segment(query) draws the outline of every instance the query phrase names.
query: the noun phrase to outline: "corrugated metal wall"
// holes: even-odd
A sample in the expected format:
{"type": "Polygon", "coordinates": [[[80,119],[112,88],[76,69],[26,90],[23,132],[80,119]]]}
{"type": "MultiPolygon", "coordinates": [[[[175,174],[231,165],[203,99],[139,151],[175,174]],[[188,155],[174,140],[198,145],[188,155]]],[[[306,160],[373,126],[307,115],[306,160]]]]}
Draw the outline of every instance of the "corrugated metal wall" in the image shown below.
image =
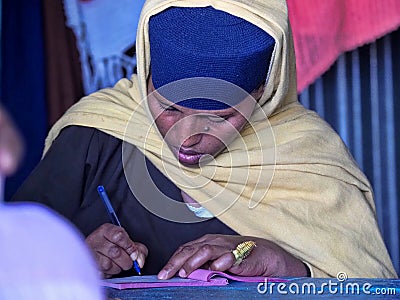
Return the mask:
{"type": "Polygon", "coordinates": [[[331,69],[300,95],[301,102],[307,107],[318,112],[322,118],[328,121],[339,134],[352,152],[361,169],[366,173],[374,188],[378,222],[385,241],[396,269],[399,274],[400,251],[399,246],[399,205],[398,201],[400,186],[399,182],[400,176],[396,170],[400,170],[400,110],[400,58],[400,31],[398,30],[371,44],[364,46],[356,50],[342,55],[331,69]]]}

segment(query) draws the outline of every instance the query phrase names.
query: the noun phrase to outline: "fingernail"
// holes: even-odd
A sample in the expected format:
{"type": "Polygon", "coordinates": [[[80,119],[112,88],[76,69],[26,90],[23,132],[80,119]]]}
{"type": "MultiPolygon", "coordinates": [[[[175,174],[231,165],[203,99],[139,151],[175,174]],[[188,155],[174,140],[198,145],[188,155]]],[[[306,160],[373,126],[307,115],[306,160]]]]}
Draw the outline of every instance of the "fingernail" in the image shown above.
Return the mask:
{"type": "Polygon", "coordinates": [[[178,276],[185,278],[187,275],[186,271],[183,269],[181,269],[178,274],[180,275],[178,276]]]}
{"type": "Polygon", "coordinates": [[[137,260],[136,260],[140,268],[143,268],[144,264],[144,262],[142,258],[143,257],[138,257],[137,260]]]}
{"type": "Polygon", "coordinates": [[[138,251],[134,251],[134,252],[130,254],[130,256],[133,261],[137,260],[138,256],[138,251]]]}
{"type": "Polygon", "coordinates": [[[158,275],[158,279],[162,279],[163,280],[167,278],[167,273],[168,275],[167,271],[163,270],[161,270],[158,275]]]}

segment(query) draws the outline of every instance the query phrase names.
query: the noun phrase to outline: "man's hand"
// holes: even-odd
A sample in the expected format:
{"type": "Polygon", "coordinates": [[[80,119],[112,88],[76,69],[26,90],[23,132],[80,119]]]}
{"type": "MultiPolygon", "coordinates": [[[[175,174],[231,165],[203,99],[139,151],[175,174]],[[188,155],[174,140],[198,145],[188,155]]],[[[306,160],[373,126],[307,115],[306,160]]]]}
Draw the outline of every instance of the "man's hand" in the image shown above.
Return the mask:
{"type": "Polygon", "coordinates": [[[143,267],[146,258],[148,254],[148,250],[146,246],[140,243],[134,243],[124,229],[118,226],[107,223],[101,226],[92,233],[86,238],[86,242],[93,251],[100,270],[104,275],[105,279],[119,273],[123,270],[130,270],[133,266],[133,261],[136,259],[141,269],[143,267]]]}
{"type": "Polygon", "coordinates": [[[158,274],[158,279],[168,279],[177,274],[181,277],[185,277],[193,271],[199,268],[208,268],[212,270],[223,271],[227,271],[233,274],[244,276],[267,276],[271,277],[284,276],[307,276],[307,268],[302,261],[298,259],[274,243],[267,240],[253,237],[249,237],[228,235],[222,235],[210,234],[185,244],[178,248],[164,267],[158,274]],[[250,255],[239,264],[235,265],[235,258],[232,252],[239,244],[246,241],[254,241],[257,245],[252,251],[250,255]]]}

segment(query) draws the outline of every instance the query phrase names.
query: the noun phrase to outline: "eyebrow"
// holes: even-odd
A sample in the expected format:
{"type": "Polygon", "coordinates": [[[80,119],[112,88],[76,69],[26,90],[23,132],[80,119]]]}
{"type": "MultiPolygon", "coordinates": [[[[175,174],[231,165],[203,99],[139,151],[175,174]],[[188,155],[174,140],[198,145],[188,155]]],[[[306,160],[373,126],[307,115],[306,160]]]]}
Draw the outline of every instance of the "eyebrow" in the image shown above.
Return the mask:
{"type": "MultiPolygon", "coordinates": [[[[179,109],[180,106],[177,104],[168,100],[159,93],[158,94],[157,88],[156,90],[153,84],[152,88],[150,93],[154,95],[157,101],[166,106],[170,107],[174,107],[175,109],[179,109]],[[176,107],[174,106],[178,106],[178,108],[176,107]]],[[[236,112],[238,112],[238,110],[233,107],[229,108],[225,110],[215,111],[213,113],[209,113],[205,110],[201,112],[201,114],[218,116],[224,118],[232,115],[236,112]],[[228,111],[226,110],[231,109],[228,111]]]]}
{"type": "MultiPolygon", "coordinates": [[[[214,115],[224,117],[231,115],[238,111],[232,107],[224,110],[222,110],[212,111],[212,113],[206,110],[201,110],[200,114],[209,115],[214,115]]],[[[169,107],[173,107],[177,109],[178,109],[181,107],[185,108],[187,107],[181,106],[168,100],[164,98],[159,98],[160,94],[157,93],[155,96],[156,100],[162,104],[169,107]]],[[[191,108],[186,108],[189,109],[191,108]]],[[[197,109],[192,109],[195,110],[197,109]]]]}

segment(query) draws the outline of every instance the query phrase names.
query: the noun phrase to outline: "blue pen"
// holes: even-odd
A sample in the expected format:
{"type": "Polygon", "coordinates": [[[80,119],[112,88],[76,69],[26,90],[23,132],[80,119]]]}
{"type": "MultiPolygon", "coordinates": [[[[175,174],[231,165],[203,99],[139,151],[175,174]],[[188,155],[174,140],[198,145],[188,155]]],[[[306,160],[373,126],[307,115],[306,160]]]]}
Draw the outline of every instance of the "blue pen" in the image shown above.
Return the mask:
{"type": "MultiPolygon", "coordinates": [[[[103,202],[106,207],[108,213],[113,224],[118,226],[121,227],[122,227],[118,218],[113,208],[106,192],[104,186],[98,186],[97,190],[103,202]]],[[[141,271],[139,266],[136,260],[133,261],[134,268],[139,275],[141,275],[141,271]]]]}

